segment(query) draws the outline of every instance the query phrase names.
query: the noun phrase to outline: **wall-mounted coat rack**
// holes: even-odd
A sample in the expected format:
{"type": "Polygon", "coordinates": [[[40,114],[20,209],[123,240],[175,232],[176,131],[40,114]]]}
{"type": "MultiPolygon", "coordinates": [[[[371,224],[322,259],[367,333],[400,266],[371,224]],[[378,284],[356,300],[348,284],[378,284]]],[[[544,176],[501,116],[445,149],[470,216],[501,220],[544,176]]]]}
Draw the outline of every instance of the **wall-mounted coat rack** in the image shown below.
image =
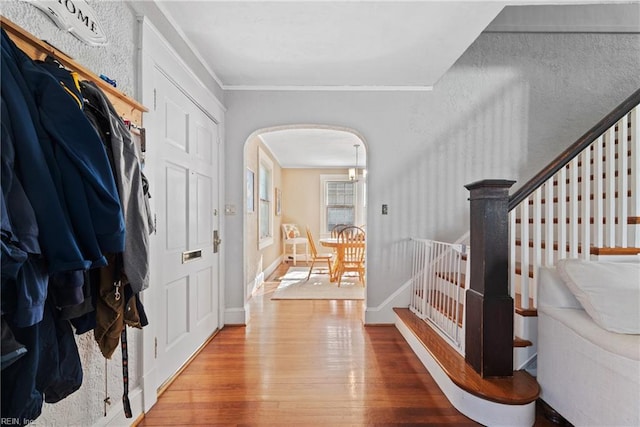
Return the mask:
{"type": "Polygon", "coordinates": [[[142,126],[142,113],[149,111],[146,107],[126,95],[100,78],[95,74],[62,52],[43,41],[39,39],[5,17],[0,15],[0,23],[2,27],[17,46],[30,57],[35,60],[44,60],[48,54],[55,58],[58,62],[69,70],[77,72],[81,80],[90,80],[97,84],[109,98],[117,112],[124,118],[129,120],[133,124],[137,126],[142,126]]]}

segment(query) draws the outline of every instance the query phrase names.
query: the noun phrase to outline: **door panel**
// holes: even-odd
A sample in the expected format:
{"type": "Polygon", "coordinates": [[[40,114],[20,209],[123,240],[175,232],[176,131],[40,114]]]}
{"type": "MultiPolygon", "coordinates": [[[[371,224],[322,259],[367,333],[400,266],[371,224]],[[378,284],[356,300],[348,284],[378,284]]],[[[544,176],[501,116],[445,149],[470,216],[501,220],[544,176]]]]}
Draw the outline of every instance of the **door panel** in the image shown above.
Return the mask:
{"type": "Polygon", "coordinates": [[[165,130],[166,142],[172,145],[181,151],[186,152],[187,150],[187,131],[188,113],[180,106],[168,98],[165,105],[165,116],[168,120],[165,120],[165,130]]]}
{"type": "Polygon", "coordinates": [[[201,208],[197,210],[195,228],[196,226],[196,245],[199,247],[210,245],[212,241],[212,233],[211,235],[212,225],[212,185],[211,178],[200,174],[196,174],[195,179],[197,203],[201,208]]]}
{"type": "Polygon", "coordinates": [[[197,131],[196,136],[196,156],[201,160],[207,164],[212,164],[212,159],[213,143],[215,139],[211,131],[201,124],[197,123],[196,126],[197,131]]]}
{"type": "Polygon", "coordinates": [[[184,189],[188,187],[188,170],[178,165],[167,163],[165,170],[166,193],[165,206],[167,230],[166,236],[167,238],[166,251],[186,250],[187,246],[187,217],[188,213],[187,206],[187,195],[184,189]]]}
{"type": "Polygon", "coordinates": [[[213,303],[211,282],[212,276],[212,269],[208,268],[198,272],[196,276],[197,296],[197,314],[196,318],[198,322],[200,322],[213,312],[212,301],[213,303]]]}
{"type": "Polygon", "coordinates": [[[158,194],[157,230],[159,245],[160,275],[157,279],[158,285],[162,287],[161,300],[163,324],[158,326],[158,374],[160,385],[175,373],[218,327],[219,288],[218,277],[218,254],[214,254],[212,242],[213,231],[218,228],[218,181],[217,158],[218,148],[217,125],[172,82],[156,69],[155,80],[157,104],[156,111],[165,130],[162,141],[158,141],[158,169],[165,191],[158,194]],[[186,253],[192,254],[196,255],[187,259],[182,256],[186,253]]]}
{"type": "Polygon", "coordinates": [[[166,285],[166,300],[167,304],[166,311],[168,313],[166,327],[166,334],[165,341],[167,348],[169,348],[180,343],[182,337],[183,339],[188,331],[188,294],[189,290],[187,277],[182,277],[166,285]]]}

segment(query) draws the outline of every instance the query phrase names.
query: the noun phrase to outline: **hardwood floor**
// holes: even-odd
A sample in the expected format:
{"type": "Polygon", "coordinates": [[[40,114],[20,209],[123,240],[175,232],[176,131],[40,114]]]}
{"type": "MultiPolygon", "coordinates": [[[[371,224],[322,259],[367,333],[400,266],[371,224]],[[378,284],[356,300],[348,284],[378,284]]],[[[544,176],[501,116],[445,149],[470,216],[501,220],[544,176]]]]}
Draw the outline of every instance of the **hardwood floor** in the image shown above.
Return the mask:
{"type": "MultiPolygon", "coordinates": [[[[142,426],[173,425],[209,426],[218,425],[239,426],[262,425],[329,426],[348,425],[352,426],[435,425],[472,426],[479,425],[461,414],[451,405],[394,326],[363,326],[364,302],[352,300],[269,300],[278,282],[267,282],[263,288],[251,301],[251,320],[246,327],[230,326],[223,328],[159,398],[158,402],[138,425],[142,426]]],[[[287,271],[285,266],[274,273],[273,277],[278,278],[287,271]]]]}

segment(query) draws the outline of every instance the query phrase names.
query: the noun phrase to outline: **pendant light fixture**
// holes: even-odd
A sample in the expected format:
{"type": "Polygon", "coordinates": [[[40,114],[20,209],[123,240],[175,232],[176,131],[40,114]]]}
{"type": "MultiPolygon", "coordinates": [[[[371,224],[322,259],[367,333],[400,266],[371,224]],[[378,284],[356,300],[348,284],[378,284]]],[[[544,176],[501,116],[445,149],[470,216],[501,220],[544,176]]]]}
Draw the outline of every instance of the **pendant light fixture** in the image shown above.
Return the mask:
{"type": "Polygon", "coordinates": [[[355,167],[349,168],[348,173],[349,180],[355,182],[359,181],[361,178],[365,180],[367,173],[366,169],[359,169],[358,154],[359,156],[359,144],[354,144],[355,152],[355,167]]]}

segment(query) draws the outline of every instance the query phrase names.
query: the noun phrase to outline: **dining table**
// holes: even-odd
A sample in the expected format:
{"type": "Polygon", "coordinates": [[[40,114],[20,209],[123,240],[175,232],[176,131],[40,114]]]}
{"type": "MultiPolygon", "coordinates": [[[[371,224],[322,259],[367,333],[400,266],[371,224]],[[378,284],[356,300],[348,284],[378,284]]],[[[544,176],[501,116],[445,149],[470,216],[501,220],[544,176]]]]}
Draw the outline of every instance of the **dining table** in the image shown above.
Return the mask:
{"type": "Polygon", "coordinates": [[[352,245],[365,246],[365,240],[360,240],[354,243],[353,241],[349,243],[339,242],[338,238],[332,237],[330,238],[322,238],[319,240],[320,244],[324,247],[331,248],[335,250],[336,256],[334,257],[333,264],[331,270],[331,274],[330,281],[333,282],[337,281],[340,278],[338,277],[339,265],[342,258],[343,260],[344,248],[347,245],[352,245]]]}

